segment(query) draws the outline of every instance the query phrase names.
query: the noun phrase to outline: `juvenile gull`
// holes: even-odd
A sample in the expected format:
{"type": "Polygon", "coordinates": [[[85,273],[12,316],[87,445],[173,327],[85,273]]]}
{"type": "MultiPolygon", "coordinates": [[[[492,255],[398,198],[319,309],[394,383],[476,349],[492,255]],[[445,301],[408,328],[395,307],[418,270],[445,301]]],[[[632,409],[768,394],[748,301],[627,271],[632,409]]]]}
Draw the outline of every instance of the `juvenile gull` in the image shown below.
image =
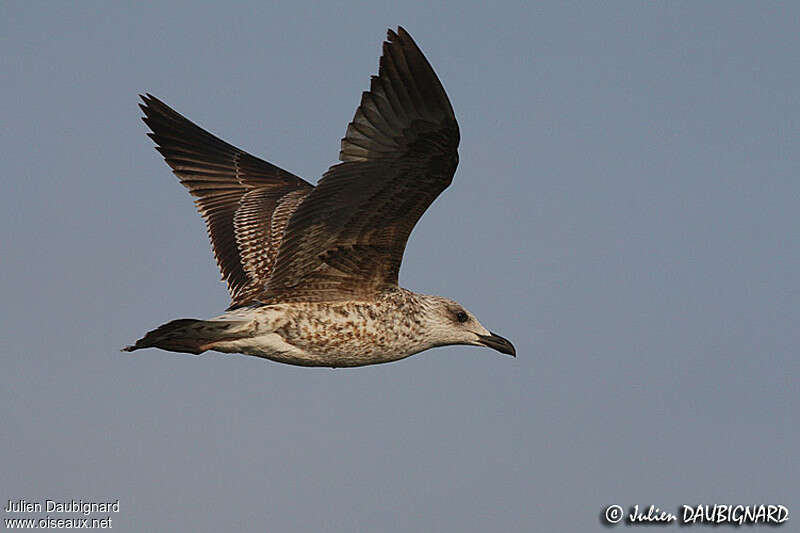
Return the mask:
{"type": "Polygon", "coordinates": [[[314,186],[292,174],[224,142],[193,123],[151,95],[143,96],[144,120],[159,151],[190,193],[205,222],[217,263],[233,300],[227,312],[210,320],[177,319],[157,327],[124,351],[153,347],[196,355],[208,350],[252,355],[290,364],[308,366],[351,367],[395,361],[434,347],[454,344],[486,346],[515,357],[515,348],[508,340],[485,329],[470,311],[451,299],[411,292],[398,286],[398,273],[408,236],[421,215],[452,180],[458,161],[459,128],[448,98],[436,74],[409,34],[401,26],[397,32],[389,30],[378,69],[341,142],[340,163],[331,167],[314,186]]]}

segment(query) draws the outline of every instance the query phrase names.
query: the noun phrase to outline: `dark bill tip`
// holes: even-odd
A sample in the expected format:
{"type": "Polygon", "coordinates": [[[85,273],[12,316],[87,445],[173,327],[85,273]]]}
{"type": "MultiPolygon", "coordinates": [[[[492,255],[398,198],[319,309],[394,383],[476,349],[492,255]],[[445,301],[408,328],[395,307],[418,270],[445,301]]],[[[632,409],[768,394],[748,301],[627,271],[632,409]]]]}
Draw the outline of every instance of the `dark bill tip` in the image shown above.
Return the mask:
{"type": "Polygon", "coordinates": [[[503,337],[491,332],[489,336],[479,335],[479,341],[486,346],[496,350],[502,353],[516,357],[516,352],[515,348],[511,342],[503,337]]]}

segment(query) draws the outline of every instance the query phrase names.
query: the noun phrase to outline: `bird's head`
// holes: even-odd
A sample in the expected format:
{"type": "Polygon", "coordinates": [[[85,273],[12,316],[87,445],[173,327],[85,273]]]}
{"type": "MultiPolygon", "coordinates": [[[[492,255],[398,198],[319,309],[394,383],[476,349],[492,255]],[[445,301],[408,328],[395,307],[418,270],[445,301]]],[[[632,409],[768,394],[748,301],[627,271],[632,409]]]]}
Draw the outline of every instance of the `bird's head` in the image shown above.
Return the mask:
{"type": "Polygon", "coordinates": [[[502,353],[516,357],[516,351],[512,343],[503,337],[490,331],[481,324],[473,314],[457,302],[446,298],[435,296],[424,296],[422,302],[426,324],[426,335],[433,346],[458,345],[473,345],[490,347],[502,353]]]}

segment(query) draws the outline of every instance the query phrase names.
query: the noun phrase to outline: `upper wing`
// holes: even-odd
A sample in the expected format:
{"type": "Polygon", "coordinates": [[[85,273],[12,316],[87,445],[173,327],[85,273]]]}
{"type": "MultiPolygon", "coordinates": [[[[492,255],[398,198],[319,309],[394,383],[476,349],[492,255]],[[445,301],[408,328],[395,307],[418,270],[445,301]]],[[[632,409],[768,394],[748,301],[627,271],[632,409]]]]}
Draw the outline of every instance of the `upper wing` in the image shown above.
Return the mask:
{"type": "Polygon", "coordinates": [[[214,254],[223,278],[227,283],[233,306],[244,305],[262,291],[275,261],[284,229],[292,213],[307,195],[313,190],[313,186],[302,179],[267,162],[253,156],[221,140],[193,123],[156,98],[148,94],[140,105],[145,114],[144,121],[152,131],[149,135],[155,142],[158,150],[183,184],[196,199],[195,204],[206,223],[214,254]]]}
{"type": "Polygon", "coordinates": [[[370,90],[363,93],[360,104],[341,144],[340,163],[330,168],[291,217],[272,274],[267,284],[265,297],[281,300],[325,301],[373,298],[378,291],[397,286],[398,272],[408,236],[423,212],[450,183],[458,162],[459,129],[447,95],[431,66],[407,32],[400,27],[397,33],[389,29],[379,66],[379,75],[372,77],[370,90]]]}

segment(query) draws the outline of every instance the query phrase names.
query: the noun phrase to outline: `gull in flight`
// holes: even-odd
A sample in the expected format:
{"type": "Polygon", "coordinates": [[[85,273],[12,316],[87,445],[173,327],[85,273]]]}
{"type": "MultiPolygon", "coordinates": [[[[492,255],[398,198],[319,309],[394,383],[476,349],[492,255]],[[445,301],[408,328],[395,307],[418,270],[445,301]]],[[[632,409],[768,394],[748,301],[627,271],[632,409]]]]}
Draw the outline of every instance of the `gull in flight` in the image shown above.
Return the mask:
{"type": "Polygon", "coordinates": [[[388,31],[377,76],[373,76],[341,143],[340,162],[331,167],[314,186],[299,177],[220,140],[149,94],[142,97],[144,118],[157,149],[192,196],[206,224],[215,258],[230,293],[231,305],[222,315],[207,320],[177,319],[157,327],[123,351],[154,347],[169,351],[199,354],[208,350],[251,355],[300,366],[354,367],[395,361],[437,346],[478,344],[515,357],[515,348],[508,340],[486,329],[472,313],[451,299],[411,292],[398,286],[398,273],[408,236],[425,210],[451,182],[458,163],[459,129],[451,104],[434,70],[409,34],[402,27],[388,31]]]}

